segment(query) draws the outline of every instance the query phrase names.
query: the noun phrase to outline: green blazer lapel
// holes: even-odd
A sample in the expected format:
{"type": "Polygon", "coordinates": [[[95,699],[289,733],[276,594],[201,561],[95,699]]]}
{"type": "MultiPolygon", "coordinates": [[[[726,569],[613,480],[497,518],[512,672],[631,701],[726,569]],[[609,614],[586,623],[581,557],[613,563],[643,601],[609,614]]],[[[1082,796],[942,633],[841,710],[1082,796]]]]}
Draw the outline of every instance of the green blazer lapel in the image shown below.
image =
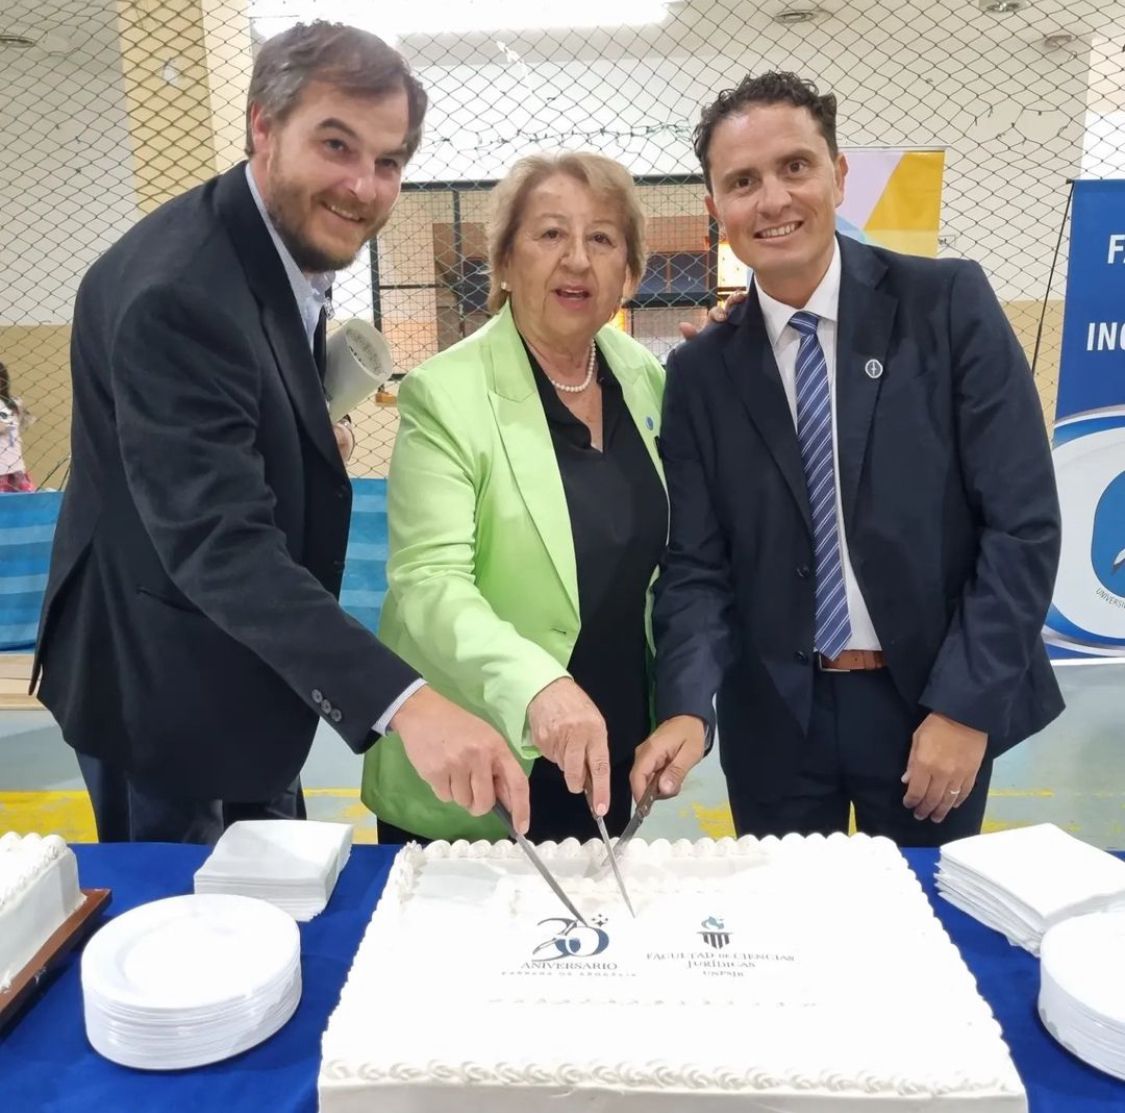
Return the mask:
{"type": "Polygon", "coordinates": [[[644,353],[614,327],[608,326],[598,333],[597,341],[621,387],[624,401],[662,483],[666,486],[664,472],[658,450],[661,409],[661,398],[654,394],[644,362],[644,353]]]}
{"type": "Polygon", "coordinates": [[[529,362],[509,309],[505,308],[486,328],[485,360],[490,402],[511,471],[526,509],[536,527],[572,608],[575,623],[581,621],[576,564],[568,506],[550,433],[529,362]]]}

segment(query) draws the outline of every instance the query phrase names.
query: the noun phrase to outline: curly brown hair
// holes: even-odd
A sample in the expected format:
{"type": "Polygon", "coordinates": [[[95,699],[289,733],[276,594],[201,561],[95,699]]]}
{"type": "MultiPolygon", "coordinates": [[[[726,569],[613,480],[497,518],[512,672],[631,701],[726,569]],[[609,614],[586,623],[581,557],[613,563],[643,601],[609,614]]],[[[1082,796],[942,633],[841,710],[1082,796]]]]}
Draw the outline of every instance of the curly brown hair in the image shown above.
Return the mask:
{"type": "Polygon", "coordinates": [[[714,101],[702,109],[700,122],[693,132],[693,147],[702,167],[706,186],[710,192],[712,186],[708,159],[711,140],[715,129],[724,119],[745,111],[751,105],[789,104],[807,110],[813,116],[834,160],[838,152],[836,136],[837,102],[832,93],[821,94],[813,81],[788,71],[771,71],[755,76],[748,74],[737,87],[721,91],[714,101]]]}

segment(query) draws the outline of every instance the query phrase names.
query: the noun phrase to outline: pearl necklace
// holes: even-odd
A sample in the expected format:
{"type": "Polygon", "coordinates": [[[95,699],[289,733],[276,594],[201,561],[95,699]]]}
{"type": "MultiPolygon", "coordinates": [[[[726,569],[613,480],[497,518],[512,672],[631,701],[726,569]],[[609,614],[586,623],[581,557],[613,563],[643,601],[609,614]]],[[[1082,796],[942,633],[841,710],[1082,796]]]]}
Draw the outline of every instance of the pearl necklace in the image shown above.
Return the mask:
{"type": "Polygon", "coordinates": [[[580,393],[586,390],[593,380],[596,367],[596,345],[591,341],[590,352],[586,376],[580,384],[574,385],[557,382],[544,372],[550,384],[559,391],[569,393],[580,393]]]}

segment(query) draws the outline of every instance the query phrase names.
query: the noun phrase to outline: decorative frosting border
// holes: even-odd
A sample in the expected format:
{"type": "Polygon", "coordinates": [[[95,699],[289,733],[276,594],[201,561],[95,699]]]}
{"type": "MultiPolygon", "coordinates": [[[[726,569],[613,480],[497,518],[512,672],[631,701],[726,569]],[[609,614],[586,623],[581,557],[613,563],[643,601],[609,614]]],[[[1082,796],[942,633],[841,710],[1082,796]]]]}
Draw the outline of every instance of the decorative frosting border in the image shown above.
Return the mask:
{"type": "MultiPolygon", "coordinates": [[[[828,836],[788,834],[781,838],[770,836],[759,839],[753,836],[673,840],[657,839],[650,842],[639,838],[631,841],[625,851],[625,858],[637,857],[642,860],[695,858],[700,859],[785,855],[795,853],[814,853],[822,857],[825,847],[852,854],[861,846],[872,856],[888,857],[896,861],[905,861],[896,845],[889,838],[858,833],[851,835],[837,832],[828,836]]],[[[415,843],[407,844],[398,856],[417,855],[417,860],[434,859],[521,859],[524,853],[514,842],[458,841],[452,843],[438,840],[423,848],[415,843]]],[[[593,839],[583,842],[570,838],[561,842],[545,841],[535,845],[541,857],[560,860],[593,859],[600,862],[605,853],[601,840],[593,839]]]]}
{"type": "Polygon", "coordinates": [[[392,1064],[385,1067],[369,1063],[351,1065],[336,1058],[322,1064],[321,1081],[334,1082],[362,1081],[373,1084],[446,1087],[490,1086],[557,1087],[575,1089],[715,1091],[758,1094],[785,1091],[839,1094],[947,1097],[957,1095],[978,1097],[983,1093],[1019,1095],[1025,1092],[1014,1068],[996,1078],[980,1080],[951,1067],[949,1074],[940,1080],[922,1082],[872,1070],[845,1075],[838,1073],[805,1074],[772,1072],[760,1069],[707,1071],[691,1065],[674,1066],[654,1060],[643,1064],[602,1064],[586,1069],[564,1064],[553,1067],[500,1063],[490,1066],[473,1063],[452,1064],[435,1061],[417,1065],[392,1064]]]}
{"type": "Polygon", "coordinates": [[[8,832],[0,838],[0,907],[13,900],[32,885],[37,878],[44,874],[51,864],[71,852],[63,839],[56,835],[40,836],[34,833],[21,836],[15,832],[8,832]]]}

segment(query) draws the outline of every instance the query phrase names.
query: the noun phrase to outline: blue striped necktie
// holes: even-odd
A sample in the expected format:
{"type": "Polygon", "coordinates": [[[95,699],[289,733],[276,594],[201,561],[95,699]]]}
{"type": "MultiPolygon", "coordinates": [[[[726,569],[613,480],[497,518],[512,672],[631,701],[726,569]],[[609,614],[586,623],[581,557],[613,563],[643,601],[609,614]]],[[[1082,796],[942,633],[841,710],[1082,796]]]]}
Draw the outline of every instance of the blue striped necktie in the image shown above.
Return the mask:
{"type": "Polygon", "coordinates": [[[833,424],[826,359],[817,336],[818,316],[802,310],[791,317],[790,324],[800,335],[796,374],[797,410],[797,434],[805,475],[812,519],[815,554],[815,649],[828,659],[837,657],[850,640],[851,631],[837,526],[833,444],[833,424]]]}

